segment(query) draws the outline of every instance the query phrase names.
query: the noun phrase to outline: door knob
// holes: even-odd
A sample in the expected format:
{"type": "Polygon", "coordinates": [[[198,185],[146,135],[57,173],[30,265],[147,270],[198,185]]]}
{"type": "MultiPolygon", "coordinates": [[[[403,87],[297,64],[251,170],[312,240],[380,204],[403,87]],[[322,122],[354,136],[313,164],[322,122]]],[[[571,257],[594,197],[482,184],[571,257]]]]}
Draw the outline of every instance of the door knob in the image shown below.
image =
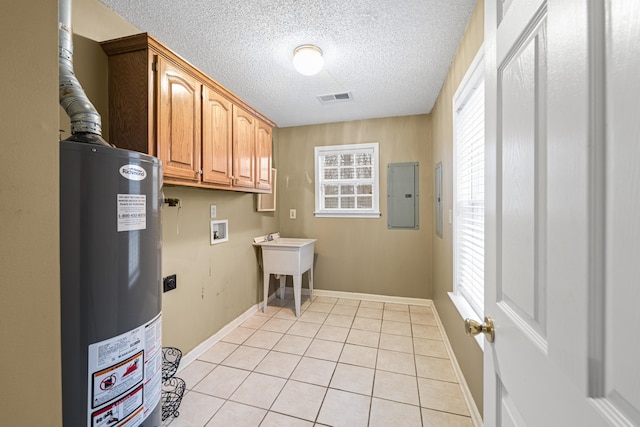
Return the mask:
{"type": "Polygon", "coordinates": [[[485,333],[486,338],[489,342],[493,342],[495,338],[495,332],[493,320],[491,317],[485,317],[483,324],[471,319],[465,319],[465,330],[467,335],[474,336],[480,333],[485,333]]]}

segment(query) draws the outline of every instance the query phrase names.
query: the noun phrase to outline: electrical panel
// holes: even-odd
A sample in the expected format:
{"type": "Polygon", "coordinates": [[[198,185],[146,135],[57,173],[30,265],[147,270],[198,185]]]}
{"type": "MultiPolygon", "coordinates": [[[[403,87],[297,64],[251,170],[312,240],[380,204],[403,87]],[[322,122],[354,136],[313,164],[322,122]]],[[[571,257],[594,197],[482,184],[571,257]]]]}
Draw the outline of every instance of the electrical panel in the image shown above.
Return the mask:
{"type": "Polygon", "coordinates": [[[388,222],[388,229],[419,229],[419,194],[418,187],[419,167],[418,162],[408,162],[406,163],[392,163],[388,164],[387,173],[387,200],[388,222]]]}

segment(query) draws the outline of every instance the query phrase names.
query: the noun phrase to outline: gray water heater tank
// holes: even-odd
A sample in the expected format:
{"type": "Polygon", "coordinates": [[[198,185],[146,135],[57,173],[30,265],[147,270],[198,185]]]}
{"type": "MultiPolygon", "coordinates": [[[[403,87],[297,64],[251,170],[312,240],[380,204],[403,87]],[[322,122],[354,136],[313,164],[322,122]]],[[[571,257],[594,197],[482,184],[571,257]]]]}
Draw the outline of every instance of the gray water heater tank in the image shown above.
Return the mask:
{"type": "Polygon", "coordinates": [[[147,155],[111,147],[80,142],[62,141],[60,145],[60,223],[63,422],[65,427],[87,426],[94,427],[161,427],[162,346],[161,339],[161,240],[162,173],[159,160],[147,155]]]}

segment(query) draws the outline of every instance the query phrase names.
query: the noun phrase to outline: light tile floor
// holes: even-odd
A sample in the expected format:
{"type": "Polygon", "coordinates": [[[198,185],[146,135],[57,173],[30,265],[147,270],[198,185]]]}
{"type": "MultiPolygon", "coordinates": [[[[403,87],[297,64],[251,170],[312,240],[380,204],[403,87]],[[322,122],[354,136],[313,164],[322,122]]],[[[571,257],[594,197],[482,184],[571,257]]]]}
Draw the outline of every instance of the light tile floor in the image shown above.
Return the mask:
{"type": "Polygon", "coordinates": [[[303,297],[300,318],[295,318],[292,299],[273,299],[265,313],[259,311],[232,331],[195,361],[176,374],[185,380],[187,389],[179,410],[179,417],[166,420],[164,426],[177,427],[329,426],[364,427],[401,425],[406,426],[473,427],[472,421],[431,307],[322,297],[316,297],[313,302],[303,297]]]}

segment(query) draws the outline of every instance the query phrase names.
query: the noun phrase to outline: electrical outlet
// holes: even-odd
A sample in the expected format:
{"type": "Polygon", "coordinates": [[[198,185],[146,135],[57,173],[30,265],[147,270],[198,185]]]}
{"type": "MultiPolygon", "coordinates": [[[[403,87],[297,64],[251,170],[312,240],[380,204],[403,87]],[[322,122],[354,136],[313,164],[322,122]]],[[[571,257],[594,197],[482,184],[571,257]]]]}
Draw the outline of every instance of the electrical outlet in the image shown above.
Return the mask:
{"type": "Polygon", "coordinates": [[[178,275],[174,274],[163,278],[163,292],[167,292],[176,289],[177,285],[177,276],[178,275]]]}
{"type": "Polygon", "coordinates": [[[296,219],[296,209],[290,209],[290,219],[296,219]]]}

